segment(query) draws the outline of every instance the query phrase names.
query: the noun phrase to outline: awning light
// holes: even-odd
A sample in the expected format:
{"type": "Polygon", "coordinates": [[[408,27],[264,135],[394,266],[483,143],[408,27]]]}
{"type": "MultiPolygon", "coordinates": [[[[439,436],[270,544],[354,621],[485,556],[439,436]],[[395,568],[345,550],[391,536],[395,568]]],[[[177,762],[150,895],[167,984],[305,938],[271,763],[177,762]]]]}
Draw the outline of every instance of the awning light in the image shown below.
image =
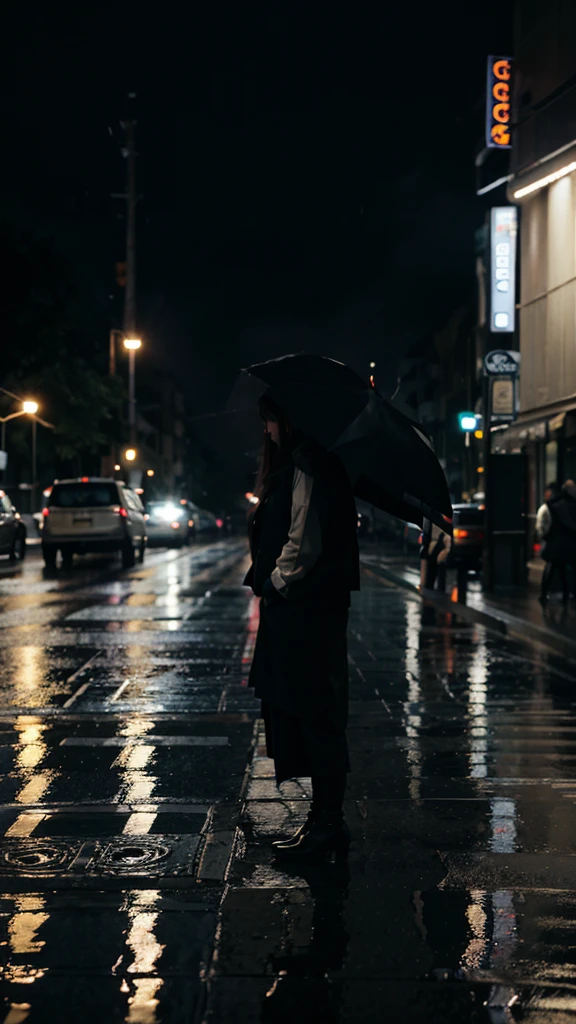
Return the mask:
{"type": "Polygon", "coordinates": [[[575,171],[576,171],[576,161],[574,161],[564,167],[514,192],[514,199],[518,200],[536,191],[553,183],[563,177],[575,171]]]}

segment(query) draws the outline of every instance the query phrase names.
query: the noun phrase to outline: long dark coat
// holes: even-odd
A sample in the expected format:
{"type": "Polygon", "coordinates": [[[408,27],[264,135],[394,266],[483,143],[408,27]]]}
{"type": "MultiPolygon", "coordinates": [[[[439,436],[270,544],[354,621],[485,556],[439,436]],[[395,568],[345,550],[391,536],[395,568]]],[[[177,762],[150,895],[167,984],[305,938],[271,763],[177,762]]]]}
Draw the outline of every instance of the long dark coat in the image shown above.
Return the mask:
{"type": "Polygon", "coordinates": [[[326,729],[343,730],[347,722],[348,699],[348,674],[346,634],[350,592],[359,588],[359,566],[357,536],[357,513],[347,477],[337,458],[308,443],[294,452],[292,459],[274,474],[267,495],[254,516],[251,533],[252,566],[245,581],[259,596],[287,541],[291,518],[292,486],[295,466],[312,475],[314,480],[311,499],[321,525],[322,555],[304,578],[290,586],[288,598],[280,596],[260,602],[260,623],[250,678],[257,697],[274,707],[309,724],[319,724],[326,729]]]}
{"type": "Polygon", "coordinates": [[[542,556],[548,563],[563,564],[567,563],[576,564],[576,500],[564,493],[561,498],[549,503],[552,522],[542,551],[542,556]]]}

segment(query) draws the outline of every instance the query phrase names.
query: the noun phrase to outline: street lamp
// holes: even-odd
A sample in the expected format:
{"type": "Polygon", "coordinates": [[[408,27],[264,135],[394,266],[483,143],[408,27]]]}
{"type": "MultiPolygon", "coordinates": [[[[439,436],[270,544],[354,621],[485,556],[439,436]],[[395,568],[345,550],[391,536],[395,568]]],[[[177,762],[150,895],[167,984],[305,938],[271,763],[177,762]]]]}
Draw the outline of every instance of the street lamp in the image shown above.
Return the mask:
{"type": "MultiPolygon", "coordinates": [[[[34,506],[36,482],[36,428],[37,424],[36,415],[39,409],[38,403],[33,400],[22,400],[22,409],[5,417],[1,418],[2,427],[1,436],[1,448],[2,452],[6,452],[6,423],[11,420],[19,417],[23,415],[30,415],[32,418],[32,502],[34,506]]],[[[45,424],[51,427],[51,424],[45,424]]]]}
{"type": "Polygon", "coordinates": [[[135,461],[137,457],[137,451],[133,448],[128,448],[124,453],[126,461],[131,462],[135,461]]]}
{"type": "Polygon", "coordinates": [[[136,409],[135,386],[135,352],[141,348],[142,343],[141,339],[135,338],[125,338],[123,343],[125,348],[129,354],[129,423],[130,439],[133,443],[136,439],[136,409]]]}
{"type": "Polygon", "coordinates": [[[38,403],[33,400],[24,400],[22,404],[22,413],[32,416],[32,497],[33,513],[36,509],[36,492],[37,470],[37,424],[36,415],[39,409],[38,403]]]}
{"type": "Polygon", "coordinates": [[[155,471],[152,469],[148,469],[147,471],[147,475],[148,477],[152,477],[155,475],[155,471]]]}

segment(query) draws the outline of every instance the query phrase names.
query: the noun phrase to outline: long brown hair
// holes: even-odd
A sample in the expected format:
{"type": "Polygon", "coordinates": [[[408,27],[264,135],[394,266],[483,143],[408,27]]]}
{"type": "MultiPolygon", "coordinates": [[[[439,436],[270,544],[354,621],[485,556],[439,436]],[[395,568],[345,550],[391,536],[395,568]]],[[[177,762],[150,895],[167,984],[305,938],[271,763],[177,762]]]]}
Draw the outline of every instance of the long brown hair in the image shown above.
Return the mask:
{"type": "Polygon", "coordinates": [[[261,418],[264,423],[271,421],[278,423],[279,427],[280,444],[276,445],[266,431],[264,435],[257,478],[255,488],[255,494],[261,500],[265,497],[269,487],[271,474],[279,469],[289,461],[290,454],[302,439],[300,432],[294,430],[284,412],[266,392],[258,401],[258,410],[261,418]]]}

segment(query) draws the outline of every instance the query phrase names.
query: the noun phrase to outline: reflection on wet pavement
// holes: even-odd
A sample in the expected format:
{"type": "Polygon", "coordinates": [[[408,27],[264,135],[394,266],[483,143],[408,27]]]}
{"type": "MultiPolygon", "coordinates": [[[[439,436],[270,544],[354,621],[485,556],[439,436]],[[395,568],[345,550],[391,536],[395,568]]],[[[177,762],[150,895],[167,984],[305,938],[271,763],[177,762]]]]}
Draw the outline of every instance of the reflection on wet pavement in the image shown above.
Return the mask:
{"type": "Polygon", "coordinates": [[[230,851],[257,707],[241,682],[251,600],[240,581],[247,553],[243,541],[193,548],[182,554],[154,552],[144,566],[125,573],[97,560],[44,581],[38,561],[29,560],[18,574],[0,576],[0,683],[3,692],[0,713],[0,879],[1,961],[6,1020],[12,1022],[69,1020],[155,1022],[167,1019],[192,1019],[200,997],[202,964],[208,960],[216,924],[215,911],[230,851]],[[202,844],[207,834],[230,837],[224,857],[214,858],[202,844]],[[195,891],[201,852],[207,893],[195,891]]]}
{"type": "Polygon", "coordinates": [[[512,1022],[561,1024],[576,1017],[576,705],[574,665],[544,648],[509,639],[420,604],[419,599],[368,574],[352,608],[350,636],[352,766],[345,809],[354,839],[349,865],[275,866],[268,844],[303,821],[310,793],[309,779],[287,782],[277,792],[247,680],[259,608],[241,586],[245,545],[231,542],[176,553],[154,553],[144,566],[127,572],[96,562],[46,580],[35,560],[0,580],[0,760],[0,944],[7,1022],[121,1021],[136,1024],[189,1021],[512,1022]]]}
{"type": "Polygon", "coordinates": [[[222,925],[211,995],[212,1020],[224,1020],[235,1005],[242,1019],[280,1021],[295,1019],[425,1021],[563,1021],[576,1012],[573,930],[576,893],[576,831],[572,809],[576,796],[576,728],[573,665],[541,648],[507,639],[422,606],[417,598],[376,581],[366,584],[352,613],[350,651],[352,673],[350,730],[352,765],[346,811],[353,834],[349,885],[337,894],[326,877],[322,897],[305,873],[289,878],[270,862],[269,840],[298,826],[306,812],[307,782],[283,784],[278,795],[262,746],[254,759],[243,821],[246,844],[233,864],[230,888],[220,908],[222,925]],[[318,922],[318,914],[329,914],[330,936],[318,922]]]}

